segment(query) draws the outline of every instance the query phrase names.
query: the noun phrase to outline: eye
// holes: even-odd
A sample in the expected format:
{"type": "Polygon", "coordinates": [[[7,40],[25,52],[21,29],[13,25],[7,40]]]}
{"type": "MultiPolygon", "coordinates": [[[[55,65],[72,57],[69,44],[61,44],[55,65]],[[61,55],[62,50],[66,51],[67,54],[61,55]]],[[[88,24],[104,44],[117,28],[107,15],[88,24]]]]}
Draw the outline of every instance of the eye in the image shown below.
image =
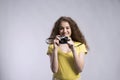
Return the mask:
{"type": "Polygon", "coordinates": [[[61,26],[60,25],[59,30],[65,29],[61,26]]]}
{"type": "Polygon", "coordinates": [[[66,29],[70,29],[70,27],[66,27],[66,29]]]}

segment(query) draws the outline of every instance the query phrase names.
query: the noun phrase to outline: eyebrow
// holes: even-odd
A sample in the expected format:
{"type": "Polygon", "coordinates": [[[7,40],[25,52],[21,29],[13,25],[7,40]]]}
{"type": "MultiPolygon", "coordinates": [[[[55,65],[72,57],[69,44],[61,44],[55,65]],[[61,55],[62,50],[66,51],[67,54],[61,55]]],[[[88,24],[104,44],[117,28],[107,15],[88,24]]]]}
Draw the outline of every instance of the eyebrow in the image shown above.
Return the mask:
{"type": "MultiPolygon", "coordinates": [[[[71,27],[69,26],[65,26],[66,27],[71,27]]],[[[59,27],[63,27],[63,26],[59,26],[59,27]]]]}

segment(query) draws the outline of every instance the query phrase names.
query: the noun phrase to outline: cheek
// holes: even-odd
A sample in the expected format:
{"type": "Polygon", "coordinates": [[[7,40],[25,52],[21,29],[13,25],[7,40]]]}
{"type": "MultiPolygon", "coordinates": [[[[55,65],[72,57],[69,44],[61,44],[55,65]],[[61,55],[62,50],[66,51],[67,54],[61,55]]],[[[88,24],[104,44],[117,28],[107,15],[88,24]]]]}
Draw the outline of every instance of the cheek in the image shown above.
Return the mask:
{"type": "Polygon", "coordinates": [[[59,34],[62,34],[63,31],[61,30],[59,30],[59,34]]]}
{"type": "Polygon", "coordinates": [[[70,35],[72,35],[72,31],[71,30],[69,31],[70,35]]]}
{"type": "Polygon", "coordinates": [[[70,34],[71,33],[71,29],[69,29],[70,34]]]}

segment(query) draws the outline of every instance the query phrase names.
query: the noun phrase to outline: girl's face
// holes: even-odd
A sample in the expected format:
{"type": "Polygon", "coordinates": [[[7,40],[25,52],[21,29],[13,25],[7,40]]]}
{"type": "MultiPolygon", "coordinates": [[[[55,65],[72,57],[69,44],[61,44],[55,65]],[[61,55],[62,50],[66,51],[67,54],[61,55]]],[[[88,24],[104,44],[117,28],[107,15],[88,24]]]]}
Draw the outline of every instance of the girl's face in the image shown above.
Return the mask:
{"type": "Polygon", "coordinates": [[[60,35],[62,36],[66,36],[70,37],[71,35],[71,29],[70,24],[66,21],[62,21],[60,25],[59,32],[60,35]]]}

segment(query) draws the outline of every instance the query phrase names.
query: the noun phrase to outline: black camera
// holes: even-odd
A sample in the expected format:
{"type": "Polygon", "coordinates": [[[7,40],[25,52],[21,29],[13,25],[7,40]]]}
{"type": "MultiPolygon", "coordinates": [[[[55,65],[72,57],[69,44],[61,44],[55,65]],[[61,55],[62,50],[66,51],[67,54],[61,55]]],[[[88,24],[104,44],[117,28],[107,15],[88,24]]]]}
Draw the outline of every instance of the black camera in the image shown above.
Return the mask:
{"type": "Polygon", "coordinates": [[[69,41],[68,37],[64,36],[62,37],[60,37],[59,43],[62,44],[66,44],[67,42],[68,41],[69,41]]]}

